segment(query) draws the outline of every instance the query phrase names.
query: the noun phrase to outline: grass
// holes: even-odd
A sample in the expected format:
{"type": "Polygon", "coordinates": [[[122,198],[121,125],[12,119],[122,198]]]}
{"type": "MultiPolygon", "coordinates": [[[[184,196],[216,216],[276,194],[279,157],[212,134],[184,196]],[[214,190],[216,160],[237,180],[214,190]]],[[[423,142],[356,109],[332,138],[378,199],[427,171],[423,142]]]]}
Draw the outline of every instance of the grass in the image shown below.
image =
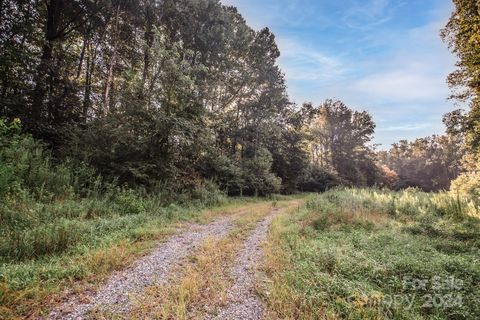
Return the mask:
{"type": "Polygon", "coordinates": [[[477,319],[480,315],[480,308],[477,300],[480,295],[480,266],[479,262],[480,242],[480,222],[476,209],[468,202],[448,194],[428,194],[413,190],[397,192],[375,190],[337,189],[317,196],[310,200],[296,214],[284,215],[274,221],[268,246],[265,270],[271,282],[262,288],[261,292],[268,304],[269,318],[292,319],[477,319]]]}
{"type": "MultiPolygon", "coordinates": [[[[201,206],[189,207],[182,207],[174,205],[163,207],[146,206],[145,212],[128,214],[111,212],[94,218],[74,217],[68,219],[64,217],[45,224],[37,222],[38,226],[26,231],[35,235],[34,240],[24,242],[34,249],[32,257],[12,259],[4,254],[0,259],[0,318],[8,319],[17,317],[38,316],[60,301],[65,293],[64,289],[72,287],[75,292],[98,286],[112,271],[121,269],[129,265],[132,261],[148,251],[160,240],[171,234],[182,222],[191,221],[207,222],[222,214],[234,214],[242,208],[258,205],[259,200],[245,199],[233,199],[203,210],[201,206]],[[55,239],[64,247],[57,247],[51,235],[56,234],[55,239]],[[62,237],[62,232],[76,241],[69,241],[62,237]],[[40,237],[41,232],[31,230],[44,230],[45,238],[40,237]],[[40,248],[49,248],[48,252],[40,248]]],[[[78,202],[75,210],[86,209],[78,202]]],[[[5,236],[1,241],[9,241],[5,236]]]]}
{"type": "Polygon", "coordinates": [[[235,258],[245,239],[256,225],[258,221],[270,213],[274,207],[279,207],[289,211],[298,204],[298,200],[294,200],[290,197],[285,199],[271,202],[263,202],[247,208],[243,208],[242,212],[235,218],[235,226],[228,236],[220,240],[207,239],[201,248],[186,260],[180,269],[176,271],[168,285],[150,287],[140,296],[136,298],[135,306],[127,318],[138,319],[152,318],[161,319],[184,319],[201,318],[206,314],[213,314],[226,304],[227,291],[233,283],[230,274],[235,258]]]}
{"type": "Polygon", "coordinates": [[[53,305],[59,303],[67,288],[73,287],[73,291],[80,291],[97,286],[114,270],[125,268],[136,258],[148,251],[155,243],[173,232],[175,225],[187,221],[207,222],[219,215],[238,212],[238,208],[254,204],[261,200],[234,199],[226,197],[213,182],[206,181],[185,192],[177,193],[166,185],[153,188],[147,192],[141,189],[131,189],[103,179],[90,167],[84,164],[70,161],[57,162],[51,157],[42,144],[31,137],[20,133],[20,128],[15,124],[7,125],[0,119],[0,319],[6,319],[42,316],[53,305]]]}

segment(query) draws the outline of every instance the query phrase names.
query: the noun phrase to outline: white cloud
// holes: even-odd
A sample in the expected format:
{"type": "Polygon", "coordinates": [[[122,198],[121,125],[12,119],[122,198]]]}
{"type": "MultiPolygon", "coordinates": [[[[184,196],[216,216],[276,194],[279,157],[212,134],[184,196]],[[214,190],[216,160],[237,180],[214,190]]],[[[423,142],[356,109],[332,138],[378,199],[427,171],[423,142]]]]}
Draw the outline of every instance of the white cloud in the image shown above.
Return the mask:
{"type": "Polygon", "coordinates": [[[304,27],[308,26],[317,28],[320,26],[325,26],[337,23],[329,12],[328,8],[333,2],[334,4],[339,0],[324,0],[320,1],[316,0],[261,0],[261,4],[256,0],[221,0],[224,5],[231,5],[236,6],[243,15],[248,18],[248,22],[250,26],[257,30],[266,26],[273,28],[278,27],[287,27],[291,28],[304,27]],[[263,8],[261,12],[256,11],[259,7],[263,8]]]}
{"type": "Polygon", "coordinates": [[[352,87],[353,92],[379,99],[386,101],[395,101],[414,102],[419,103],[440,97],[445,96],[445,89],[442,83],[444,78],[439,78],[436,74],[418,73],[411,69],[398,69],[396,70],[390,70],[370,75],[363,78],[354,83],[352,87]]]}
{"type": "Polygon", "coordinates": [[[414,124],[409,124],[394,126],[388,126],[381,128],[376,131],[384,131],[388,132],[391,131],[395,132],[402,131],[402,132],[409,131],[417,131],[423,129],[427,129],[431,127],[432,126],[427,123],[412,123],[414,124]]]}
{"type": "MultiPolygon", "coordinates": [[[[387,55],[382,59],[375,61],[375,65],[370,72],[353,82],[351,89],[353,94],[358,94],[365,97],[369,96],[375,100],[379,100],[387,102],[401,102],[410,103],[414,102],[420,105],[425,102],[444,101],[448,97],[449,91],[446,81],[446,77],[454,68],[455,58],[441,42],[439,35],[439,31],[444,22],[443,20],[438,20],[417,28],[409,30],[405,36],[397,38],[396,42],[391,44],[394,49],[393,54],[387,55]]],[[[388,39],[395,39],[395,34],[388,39]]]]}
{"type": "Polygon", "coordinates": [[[440,40],[439,31],[445,24],[452,9],[452,2],[442,0],[431,0],[433,10],[422,13],[424,24],[407,30],[405,25],[393,23],[399,12],[408,12],[407,7],[398,9],[406,4],[406,0],[262,0],[261,5],[253,0],[223,0],[238,7],[256,29],[268,25],[276,33],[281,55],[279,63],[286,76],[290,96],[298,103],[311,101],[317,104],[327,98],[343,99],[350,107],[370,110],[378,124],[376,141],[387,145],[401,138],[411,138],[443,132],[441,116],[453,108],[452,103],[446,100],[450,92],[446,82],[447,75],[454,70],[455,58],[440,40]],[[315,31],[322,36],[317,38],[315,31]]]}
{"type": "Polygon", "coordinates": [[[292,39],[286,38],[278,38],[277,42],[279,46],[281,54],[280,63],[288,79],[292,80],[321,81],[339,77],[345,72],[343,63],[337,58],[324,53],[316,49],[298,42],[292,39]]]}
{"type": "Polygon", "coordinates": [[[393,2],[390,0],[369,0],[371,1],[349,2],[349,8],[343,16],[342,21],[345,25],[351,28],[364,30],[372,28],[388,22],[391,18],[391,14],[394,8],[402,4],[404,2],[393,2]]]}

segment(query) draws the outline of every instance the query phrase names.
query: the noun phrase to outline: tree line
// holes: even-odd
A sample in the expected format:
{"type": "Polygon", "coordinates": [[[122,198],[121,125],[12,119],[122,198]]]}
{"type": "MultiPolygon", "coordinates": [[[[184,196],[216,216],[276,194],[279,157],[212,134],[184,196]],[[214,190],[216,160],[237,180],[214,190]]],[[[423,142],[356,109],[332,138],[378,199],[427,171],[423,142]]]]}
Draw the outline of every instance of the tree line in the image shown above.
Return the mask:
{"type": "MultiPolygon", "coordinates": [[[[298,107],[288,98],[284,75],[276,62],[280,55],[274,36],[268,28],[256,31],[249,27],[235,7],[222,5],[218,0],[4,0],[0,4],[0,114],[6,123],[19,119],[24,132],[43,142],[58,161],[75,161],[88,164],[105,178],[123,184],[153,189],[160,186],[173,193],[194,188],[211,181],[228,194],[264,195],[276,192],[321,191],[338,184],[365,186],[377,185],[394,187],[415,186],[430,190],[444,189],[459,173],[457,140],[450,135],[395,145],[389,152],[377,153],[372,144],[375,124],[370,114],[353,110],[340,101],[327,100],[318,107],[308,103],[298,107]],[[413,181],[427,167],[434,182],[413,181]],[[434,172],[442,171],[445,166],[449,168],[445,176],[437,177],[434,172]]],[[[451,22],[443,35],[454,44],[456,30],[451,22]]],[[[476,143],[471,134],[463,134],[468,146],[476,143]]]]}

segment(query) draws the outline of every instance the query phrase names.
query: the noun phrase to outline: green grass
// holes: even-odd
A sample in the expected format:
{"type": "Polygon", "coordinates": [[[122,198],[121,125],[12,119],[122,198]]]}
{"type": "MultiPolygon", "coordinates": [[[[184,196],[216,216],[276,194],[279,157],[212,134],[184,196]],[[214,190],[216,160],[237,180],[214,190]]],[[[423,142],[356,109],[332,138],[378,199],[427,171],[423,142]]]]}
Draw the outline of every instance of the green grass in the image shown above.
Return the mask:
{"type": "Polygon", "coordinates": [[[292,215],[284,215],[273,224],[266,269],[272,281],[264,290],[272,317],[287,319],[478,319],[480,315],[478,300],[480,293],[480,221],[472,204],[447,194],[428,194],[413,190],[398,192],[371,190],[341,189],[313,197],[301,210],[292,215]],[[438,281],[446,281],[453,278],[461,282],[454,287],[437,288],[438,281]],[[412,279],[430,281],[420,290],[414,290],[411,284],[412,279]]]}
{"type": "Polygon", "coordinates": [[[124,268],[136,258],[145,253],[160,240],[171,234],[176,223],[187,221],[207,221],[219,215],[234,211],[240,208],[259,201],[254,199],[225,199],[217,204],[182,206],[177,205],[161,206],[150,197],[136,199],[143,205],[142,211],[127,213],[124,208],[104,199],[91,199],[69,200],[51,203],[47,207],[37,204],[41,208],[37,211],[24,208],[20,213],[31,212],[31,223],[25,223],[25,228],[17,232],[15,241],[3,232],[0,238],[2,253],[0,257],[0,318],[4,319],[42,314],[51,306],[56,304],[62,297],[64,289],[71,287],[79,291],[94,287],[101,283],[112,271],[124,268]],[[97,208],[94,215],[88,213],[91,207],[97,208]]]}

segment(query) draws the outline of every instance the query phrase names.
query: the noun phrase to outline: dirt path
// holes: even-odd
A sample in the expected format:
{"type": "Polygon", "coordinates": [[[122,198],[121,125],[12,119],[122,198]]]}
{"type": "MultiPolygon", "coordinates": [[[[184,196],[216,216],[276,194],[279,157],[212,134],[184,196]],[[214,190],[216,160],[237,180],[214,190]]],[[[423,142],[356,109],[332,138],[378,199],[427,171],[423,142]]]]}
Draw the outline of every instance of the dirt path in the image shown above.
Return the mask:
{"type": "MultiPolygon", "coordinates": [[[[144,288],[153,284],[162,284],[167,280],[170,273],[183,259],[189,255],[208,237],[213,237],[218,239],[226,236],[233,227],[232,221],[233,217],[225,217],[206,225],[191,225],[188,230],[178,235],[173,236],[165,243],[160,246],[147,256],[137,261],[132,268],[121,272],[115,273],[102,289],[96,293],[86,297],[88,303],[82,303],[77,295],[72,297],[57,309],[50,313],[48,319],[84,319],[88,312],[97,308],[102,308],[115,313],[124,313],[128,311],[131,305],[129,296],[140,293],[144,288]]],[[[82,302],[86,298],[82,297],[82,302]]]]}
{"type": "MultiPolygon", "coordinates": [[[[191,224],[182,232],[170,238],[148,255],[135,262],[132,268],[120,272],[114,273],[107,283],[96,292],[71,297],[58,308],[50,313],[47,319],[84,319],[92,315],[91,312],[100,311],[101,314],[110,315],[126,316],[132,309],[134,299],[145,292],[146,288],[154,286],[171,286],[170,282],[173,275],[184,267],[184,262],[199,249],[206,239],[211,238],[216,241],[223,239],[235,229],[239,218],[254,219],[258,212],[253,207],[228,216],[220,218],[211,223],[203,225],[191,224]]],[[[262,246],[267,237],[270,225],[275,216],[283,209],[272,209],[264,206],[265,213],[263,217],[256,221],[252,230],[240,244],[236,257],[230,267],[226,265],[230,270],[232,285],[226,292],[226,302],[212,314],[206,315],[205,319],[240,320],[259,320],[263,318],[264,308],[260,299],[255,292],[257,266],[262,263],[264,255],[262,246]]]]}
{"type": "Polygon", "coordinates": [[[228,303],[215,317],[207,317],[207,319],[232,320],[259,320],[263,318],[263,305],[259,298],[255,293],[256,275],[256,268],[262,261],[264,255],[262,245],[267,238],[268,230],[271,223],[276,214],[281,210],[275,209],[271,214],[264,218],[259,222],[254,230],[244,243],[243,248],[239,251],[238,256],[231,271],[234,283],[227,293],[228,303]]]}

